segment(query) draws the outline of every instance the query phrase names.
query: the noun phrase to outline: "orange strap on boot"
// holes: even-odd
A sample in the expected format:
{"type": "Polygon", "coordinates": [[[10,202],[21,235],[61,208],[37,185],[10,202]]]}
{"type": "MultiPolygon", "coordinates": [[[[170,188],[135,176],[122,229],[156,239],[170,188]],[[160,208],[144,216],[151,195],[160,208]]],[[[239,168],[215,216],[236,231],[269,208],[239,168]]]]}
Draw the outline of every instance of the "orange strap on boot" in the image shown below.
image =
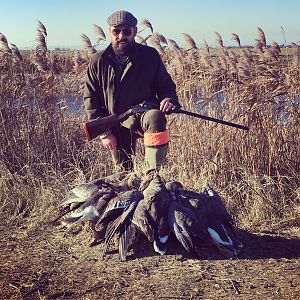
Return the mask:
{"type": "Polygon", "coordinates": [[[167,128],[166,130],[162,132],[152,133],[144,133],[144,145],[150,147],[163,145],[167,144],[170,140],[169,130],[167,128]]]}

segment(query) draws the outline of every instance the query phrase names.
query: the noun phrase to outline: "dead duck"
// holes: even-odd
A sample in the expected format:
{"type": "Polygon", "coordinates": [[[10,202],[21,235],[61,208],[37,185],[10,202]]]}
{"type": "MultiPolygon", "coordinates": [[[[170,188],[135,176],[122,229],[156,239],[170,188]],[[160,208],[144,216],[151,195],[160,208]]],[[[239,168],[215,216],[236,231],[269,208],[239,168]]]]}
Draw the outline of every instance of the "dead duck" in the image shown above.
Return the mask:
{"type": "Polygon", "coordinates": [[[102,178],[96,179],[90,182],[82,184],[72,189],[59,205],[63,210],[61,214],[53,221],[54,223],[69,213],[72,213],[62,221],[66,224],[71,224],[77,222],[81,222],[88,221],[93,234],[93,239],[88,246],[94,246],[103,239],[103,232],[96,231],[96,224],[103,212],[109,200],[117,195],[118,191],[119,193],[139,184],[139,179],[135,173],[120,172],[113,175],[102,178]]]}
{"type": "Polygon", "coordinates": [[[77,222],[90,221],[94,223],[98,221],[102,214],[109,200],[116,195],[116,192],[110,188],[104,187],[90,197],[75,210],[72,212],[68,218],[65,218],[63,222],[70,224],[77,222]]]}
{"type": "Polygon", "coordinates": [[[94,202],[103,195],[109,193],[113,190],[112,188],[107,186],[103,187],[103,181],[99,182],[93,182],[81,184],[78,186],[72,189],[59,205],[63,210],[57,218],[53,221],[54,223],[69,213],[76,210],[86,202],[94,202]]]}
{"type": "Polygon", "coordinates": [[[126,207],[124,209],[120,215],[109,223],[106,231],[104,247],[103,254],[106,254],[109,244],[114,235],[118,232],[119,236],[119,257],[121,261],[126,261],[126,255],[129,248],[132,245],[138,234],[136,226],[132,223],[133,215],[138,204],[143,198],[143,194],[139,191],[135,191],[134,193],[127,195],[131,198],[129,202],[130,204],[126,207]]]}
{"type": "Polygon", "coordinates": [[[184,206],[191,208],[196,216],[199,223],[202,228],[203,238],[209,243],[215,245],[224,256],[231,258],[235,258],[243,246],[241,242],[237,238],[236,230],[233,221],[220,197],[211,187],[207,185],[203,189],[201,193],[186,190],[181,193],[181,200],[184,206]]]}
{"type": "Polygon", "coordinates": [[[142,186],[143,199],[138,204],[133,214],[132,223],[144,234],[145,234],[149,241],[153,243],[154,250],[161,255],[165,254],[166,250],[166,244],[170,233],[170,229],[168,223],[168,205],[171,199],[169,194],[158,172],[153,172],[147,175],[147,180],[143,181],[148,183],[140,186],[142,186]]]}
{"type": "Polygon", "coordinates": [[[180,197],[177,197],[178,191],[183,189],[182,184],[176,181],[171,182],[167,182],[166,187],[170,194],[172,199],[170,202],[168,209],[168,219],[169,225],[173,233],[177,239],[188,252],[199,258],[201,257],[201,253],[200,246],[204,243],[201,225],[199,223],[196,216],[191,208],[186,207],[180,204],[180,197]]]}
{"type": "Polygon", "coordinates": [[[63,223],[69,225],[78,222],[83,222],[87,221],[92,232],[93,237],[89,244],[90,247],[94,246],[103,240],[103,235],[95,227],[97,222],[101,216],[109,200],[116,195],[116,191],[112,187],[102,184],[100,187],[93,183],[88,183],[76,188],[71,191],[73,193],[66,198],[62,204],[68,206],[54,221],[55,222],[64,216],[63,223]],[[68,213],[70,213],[68,217],[65,217],[68,213]],[[70,204],[69,201],[73,201],[70,204]]]}
{"type": "Polygon", "coordinates": [[[59,207],[63,208],[63,211],[53,222],[59,221],[58,220],[68,213],[77,209],[84,203],[87,201],[93,201],[91,198],[100,198],[102,194],[104,195],[112,192],[113,190],[116,193],[124,191],[136,186],[141,182],[135,173],[130,173],[123,171],[125,172],[119,172],[113,175],[108,176],[103,178],[96,179],[87,183],[81,184],[70,190],[66,197],[62,201],[59,205],[59,207]]]}

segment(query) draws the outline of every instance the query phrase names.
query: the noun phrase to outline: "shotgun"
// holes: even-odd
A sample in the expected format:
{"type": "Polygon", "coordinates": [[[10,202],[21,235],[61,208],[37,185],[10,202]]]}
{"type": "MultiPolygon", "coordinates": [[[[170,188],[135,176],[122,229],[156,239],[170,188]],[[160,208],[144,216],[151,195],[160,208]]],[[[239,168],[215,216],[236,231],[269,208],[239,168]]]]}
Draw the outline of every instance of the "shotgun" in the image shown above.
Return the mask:
{"type": "MultiPolygon", "coordinates": [[[[130,116],[134,114],[142,113],[150,109],[159,109],[159,105],[149,102],[144,102],[132,107],[127,111],[122,114],[118,115],[116,114],[105,117],[92,120],[83,123],[83,127],[85,131],[86,136],[89,141],[93,139],[112,128],[119,123],[124,121],[130,116]]],[[[206,120],[211,121],[236,128],[246,130],[250,128],[244,125],[238,124],[207,116],[192,112],[184,110],[180,108],[178,108],[167,113],[179,113],[206,120]]]]}

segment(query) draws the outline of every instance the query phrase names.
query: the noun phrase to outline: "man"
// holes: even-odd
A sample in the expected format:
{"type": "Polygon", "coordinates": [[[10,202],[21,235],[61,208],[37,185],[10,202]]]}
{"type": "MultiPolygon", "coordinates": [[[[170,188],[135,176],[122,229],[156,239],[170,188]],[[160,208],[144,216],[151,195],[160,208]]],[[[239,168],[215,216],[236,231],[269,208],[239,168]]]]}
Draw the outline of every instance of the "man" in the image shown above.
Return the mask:
{"type": "Polygon", "coordinates": [[[131,107],[144,101],[148,101],[158,105],[159,109],[151,109],[139,115],[134,115],[100,136],[104,148],[111,151],[114,162],[128,170],[133,168],[131,157],[135,152],[136,139],[140,136],[144,136],[145,158],[148,170],[157,169],[163,164],[166,156],[169,139],[169,132],[166,126],[166,119],[165,114],[179,106],[175,85],[170,76],[167,72],[157,51],[153,48],[135,43],[134,39],[137,33],[137,19],[128,11],[116,11],[108,19],[109,30],[111,43],[105,50],[97,53],[92,56],[88,67],[84,95],[84,105],[89,120],[113,114],[120,114],[126,111],[131,107]]]}

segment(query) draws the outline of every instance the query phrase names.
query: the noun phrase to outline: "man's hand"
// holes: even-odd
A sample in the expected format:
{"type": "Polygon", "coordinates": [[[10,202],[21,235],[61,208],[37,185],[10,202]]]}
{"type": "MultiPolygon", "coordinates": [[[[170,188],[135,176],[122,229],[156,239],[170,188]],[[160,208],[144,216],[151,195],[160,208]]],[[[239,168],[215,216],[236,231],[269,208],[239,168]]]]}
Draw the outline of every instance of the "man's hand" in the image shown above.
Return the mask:
{"type": "Polygon", "coordinates": [[[113,133],[109,133],[108,135],[101,139],[103,145],[105,149],[111,150],[116,149],[117,145],[117,142],[115,137],[113,133]]]}
{"type": "Polygon", "coordinates": [[[162,112],[166,112],[166,113],[170,112],[171,114],[171,111],[176,109],[176,105],[175,105],[171,103],[169,98],[167,98],[163,100],[160,103],[160,109],[162,112]]]}

